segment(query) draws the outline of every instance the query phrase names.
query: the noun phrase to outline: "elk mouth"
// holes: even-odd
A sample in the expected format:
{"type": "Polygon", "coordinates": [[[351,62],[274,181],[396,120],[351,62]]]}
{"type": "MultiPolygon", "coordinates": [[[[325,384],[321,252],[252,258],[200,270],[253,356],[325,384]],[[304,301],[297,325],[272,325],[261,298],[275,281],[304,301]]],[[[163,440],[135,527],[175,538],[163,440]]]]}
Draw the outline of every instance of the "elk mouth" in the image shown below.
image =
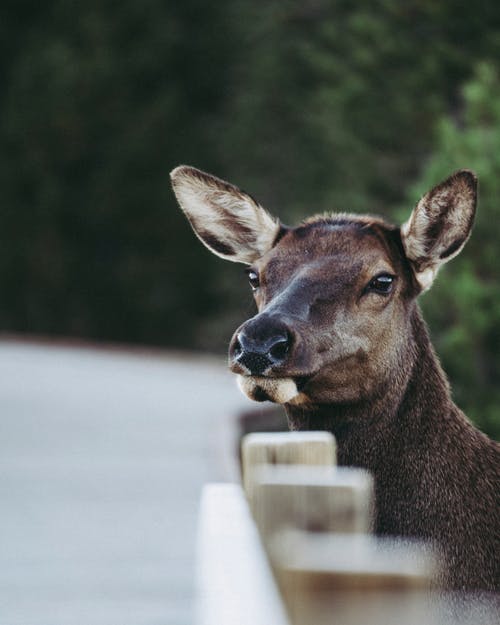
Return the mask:
{"type": "Polygon", "coordinates": [[[304,403],[309,398],[301,391],[307,383],[309,377],[302,376],[297,378],[285,377],[274,377],[238,375],[238,384],[241,391],[251,399],[258,402],[269,401],[280,404],[293,403],[291,404],[304,403]]]}
{"type": "Polygon", "coordinates": [[[257,385],[253,391],[253,394],[252,399],[257,402],[272,401],[272,399],[269,395],[268,392],[261,387],[257,385]]]}

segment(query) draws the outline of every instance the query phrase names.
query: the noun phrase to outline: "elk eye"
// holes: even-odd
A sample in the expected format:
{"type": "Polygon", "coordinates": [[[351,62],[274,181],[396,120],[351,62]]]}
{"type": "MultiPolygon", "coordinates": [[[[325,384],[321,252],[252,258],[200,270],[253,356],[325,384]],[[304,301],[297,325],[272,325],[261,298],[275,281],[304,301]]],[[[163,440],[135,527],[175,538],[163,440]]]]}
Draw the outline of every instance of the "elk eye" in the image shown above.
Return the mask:
{"type": "Polygon", "coordinates": [[[255,270],[251,269],[250,268],[247,272],[248,279],[251,286],[252,290],[256,290],[259,287],[260,283],[258,274],[255,270]]]}
{"type": "Polygon", "coordinates": [[[384,273],[377,276],[371,280],[367,288],[367,291],[385,295],[391,293],[394,281],[394,276],[384,273]]]}

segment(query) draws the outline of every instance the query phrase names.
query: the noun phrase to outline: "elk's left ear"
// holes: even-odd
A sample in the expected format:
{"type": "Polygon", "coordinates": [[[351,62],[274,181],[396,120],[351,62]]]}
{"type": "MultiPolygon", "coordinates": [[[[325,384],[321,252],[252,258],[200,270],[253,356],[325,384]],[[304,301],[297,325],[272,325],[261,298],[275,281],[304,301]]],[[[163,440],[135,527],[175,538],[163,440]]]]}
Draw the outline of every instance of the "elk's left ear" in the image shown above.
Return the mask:
{"type": "Polygon", "coordinates": [[[215,254],[227,260],[251,264],[272,248],[281,229],[280,222],[274,219],[250,196],[233,185],[192,167],[179,166],[170,173],[173,189],[177,199],[198,238],[215,254]]]}
{"type": "Polygon", "coordinates": [[[430,287],[441,265],[457,255],[462,249],[470,235],[476,210],[477,192],[477,178],[473,172],[461,169],[423,196],[415,208],[409,219],[401,228],[401,237],[406,254],[414,269],[416,277],[423,291],[430,287]]]}

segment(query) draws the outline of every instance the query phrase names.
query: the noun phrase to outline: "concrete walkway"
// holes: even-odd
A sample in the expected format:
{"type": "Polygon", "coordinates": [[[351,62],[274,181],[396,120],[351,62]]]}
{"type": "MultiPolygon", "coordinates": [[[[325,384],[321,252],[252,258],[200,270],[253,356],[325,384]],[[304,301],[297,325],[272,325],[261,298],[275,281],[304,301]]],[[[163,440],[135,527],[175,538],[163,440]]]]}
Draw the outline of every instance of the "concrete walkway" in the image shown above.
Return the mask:
{"type": "Polygon", "coordinates": [[[191,625],[194,599],[194,565],[197,513],[202,483],[226,477],[217,446],[232,414],[250,404],[237,390],[232,376],[226,371],[223,357],[220,361],[184,356],[151,356],[85,349],[41,346],[4,341],[0,343],[0,625],[191,625]]]}

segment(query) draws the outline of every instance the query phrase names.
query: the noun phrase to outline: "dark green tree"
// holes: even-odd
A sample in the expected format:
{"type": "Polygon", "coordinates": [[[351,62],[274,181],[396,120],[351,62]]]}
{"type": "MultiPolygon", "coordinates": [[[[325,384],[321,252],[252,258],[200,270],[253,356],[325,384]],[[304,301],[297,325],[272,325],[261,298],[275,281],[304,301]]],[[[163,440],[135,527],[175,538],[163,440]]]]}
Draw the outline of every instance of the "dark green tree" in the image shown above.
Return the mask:
{"type": "Polygon", "coordinates": [[[192,244],[191,235],[169,189],[168,171],[183,160],[217,170],[218,156],[212,145],[212,126],[224,103],[234,39],[226,18],[228,1],[213,5],[194,0],[175,3],[156,0],[114,2],[110,0],[80,3],[52,0],[41,7],[29,2],[5,2],[0,10],[2,35],[0,110],[0,282],[1,288],[0,323],[3,330],[82,336],[111,340],[183,345],[195,342],[197,316],[217,310],[217,294],[212,294],[210,284],[215,281],[217,263],[192,244]]]}
{"type": "Polygon", "coordinates": [[[265,3],[234,2],[233,9],[246,23],[242,35],[243,55],[237,57],[238,69],[231,114],[224,122],[225,135],[231,142],[226,151],[231,156],[226,171],[250,186],[267,203],[278,208],[285,217],[326,210],[350,210],[390,214],[390,208],[404,197],[408,186],[420,169],[422,160],[431,151],[435,119],[459,106],[459,86],[469,77],[477,60],[500,54],[500,5],[492,1],[482,2],[480,7],[452,1],[434,2],[387,0],[377,3],[362,0],[354,3],[341,0],[271,0],[265,3]]]}
{"type": "Polygon", "coordinates": [[[444,116],[438,121],[435,148],[412,192],[412,200],[416,200],[424,192],[456,169],[467,167],[475,171],[479,179],[479,205],[473,233],[463,252],[443,269],[431,291],[423,297],[423,309],[431,328],[437,350],[450,377],[457,402],[485,431],[500,439],[500,275],[498,263],[498,253],[500,237],[500,86],[500,76],[494,63],[479,63],[473,79],[463,87],[463,107],[453,116],[444,116]]]}

